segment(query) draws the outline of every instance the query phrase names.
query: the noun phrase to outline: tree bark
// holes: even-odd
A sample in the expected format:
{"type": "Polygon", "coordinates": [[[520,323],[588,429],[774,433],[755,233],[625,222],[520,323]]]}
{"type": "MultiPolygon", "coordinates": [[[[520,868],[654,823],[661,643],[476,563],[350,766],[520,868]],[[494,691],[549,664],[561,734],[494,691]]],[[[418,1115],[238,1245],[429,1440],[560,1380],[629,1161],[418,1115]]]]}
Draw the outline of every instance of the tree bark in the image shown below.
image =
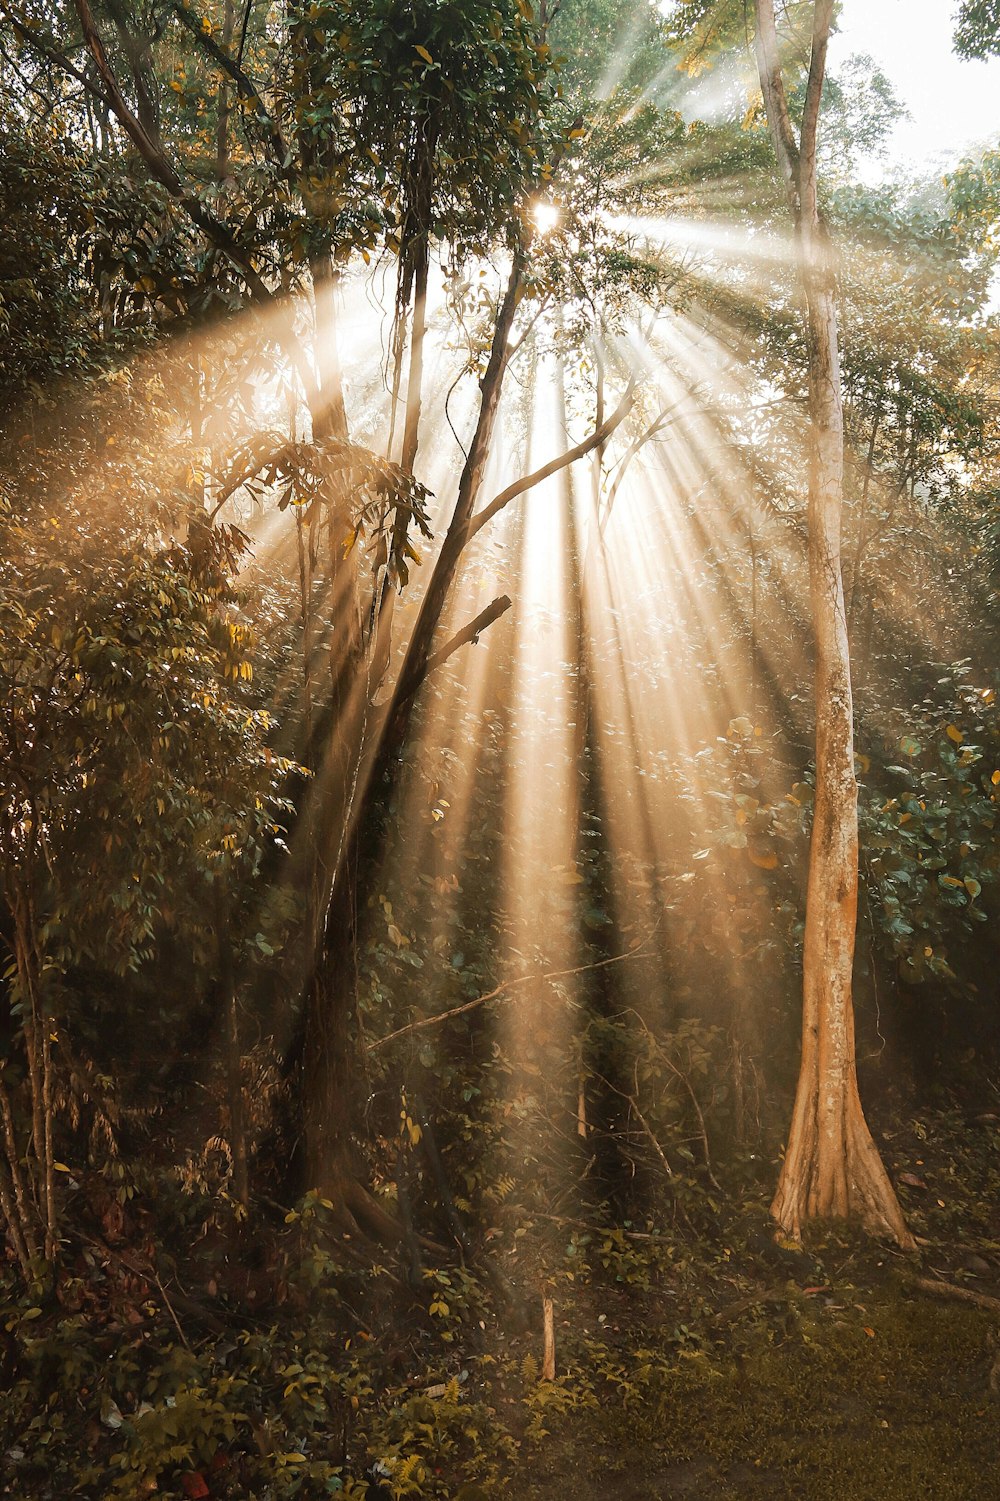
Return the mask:
{"type": "Polygon", "coordinates": [[[852,1218],[908,1248],[914,1243],[863,1114],[857,1083],[852,986],[858,895],[858,829],[850,659],[841,562],[841,525],[843,490],[843,421],[835,285],[830,248],[818,211],[816,139],[833,0],[814,0],[811,61],[800,138],[796,145],[790,124],[777,40],[773,0],[757,0],[755,50],[770,129],[795,224],[798,261],[806,300],[810,424],[808,526],[809,573],[815,651],[816,795],[809,863],[804,948],[802,1058],[787,1149],[771,1213],[782,1231],[797,1239],[805,1223],[814,1218],[852,1218]]]}
{"type": "Polygon", "coordinates": [[[517,250],[498,317],[490,362],[483,378],[480,416],[460,482],[456,507],[420,611],[394,695],[374,734],[361,732],[352,793],[343,788],[343,838],[340,853],[326,871],[329,895],[319,909],[326,914],[316,938],[316,955],[306,987],[304,1061],[305,1166],[309,1184],[346,1203],[350,1196],[349,1144],[355,1083],[350,1035],[355,981],[353,971],[356,877],[363,839],[374,811],[383,776],[407,736],[415,692],[425,676],[435,633],[468,536],[471,518],[488,455],[508,358],[508,340],[520,293],[524,262],[523,251],[517,250]]]}

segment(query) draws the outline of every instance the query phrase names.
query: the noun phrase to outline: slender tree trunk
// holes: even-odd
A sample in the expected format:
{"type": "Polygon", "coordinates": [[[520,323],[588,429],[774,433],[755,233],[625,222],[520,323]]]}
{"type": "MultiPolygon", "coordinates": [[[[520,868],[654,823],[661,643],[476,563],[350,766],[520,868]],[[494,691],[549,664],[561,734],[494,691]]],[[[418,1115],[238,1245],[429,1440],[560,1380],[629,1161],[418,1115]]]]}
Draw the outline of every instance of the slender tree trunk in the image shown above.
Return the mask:
{"type": "Polygon", "coordinates": [[[851,589],[847,614],[849,627],[854,627],[859,587],[867,538],[868,502],[874,462],[874,454],[881,418],[881,409],[877,409],[874,417],[869,442],[859,510],[858,527],[853,568],[851,575],[851,589]]]}
{"type": "Polygon", "coordinates": [[[521,291],[524,259],[520,249],[515,257],[497,321],[490,361],[483,377],[480,415],[460,481],[456,506],[421,607],[395,693],[372,735],[359,730],[361,749],[352,780],[336,794],[342,799],[344,842],[325,873],[329,895],[318,909],[326,914],[316,936],[316,955],[306,987],[303,1091],[306,1171],[310,1186],[321,1187],[359,1219],[367,1219],[383,1233],[392,1222],[384,1215],[384,1226],[370,1211],[378,1206],[359,1197],[350,1168],[350,1134],[357,1083],[354,1054],[350,1041],[355,986],[354,963],[356,884],[363,843],[368,836],[385,775],[407,737],[416,691],[425,675],[434,637],[467,540],[493,434],[508,357],[508,341],[521,291]]]}
{"type": "Polygon", "coordinates": [[[830,250],[818,213],[816,139],[833,0],[814,0],[811,60],[799,142],[792,133],[778,49],[773,0],[756,0],[758,69],[772,137],[796,226],[796,242],[807,307],[810,433],[808,526],[810,586],[815,650],[816,742],[816,796],[809,865],[804,948],[802,1058],[789,1140],[771,1212],[781,1229],[796,1239],[807,1221],[816,1218],[853,1218],[909,1248],[914,1243],[864,1117],[857,1085],[852,988],[858,893],[858,829],[850,659],[841,564],[841,525],[843,486],[843,418],[834,278],[830,250]]]}
{"type": "Polygon", "coordinates": [[[810,401],[812,420],[809,513],[809,565],[816,662],[816,795],[809,866],[804,947],[802,1060],[793,1119],[772,1213],[783,1230],[797,1238],[805,1221],[815,1218],[856,1218],[877,1233],[889,1234],[901,1244],[912,1244],[899,1204],[864,1118],[857,1085],[852,988],[858,897],[858,828],[850,662],[841,568],[843,438],[835,302],[824,272],[810,265],[807,272],[810,349],[810,401]]]}
{"type": "MultiPolygon", "coordinates": [[[[25,1152],[32,1195],[42,1229],[45,1260],[54,1262],[58,1248],[58,1216],[55,1191],[53,1127],[54,1117],[52,1038],[53,1023],[43,991],[32,894],[29,887],[10,903],[14,922],[14,953],[18,984],[24,1003],[23,1035],[31,1105],[31,1147],[25,1152]]],[[[12,1156],[15,1188],[18,1182],[19,1164],[12,1156]]],[[[7,1121],[13,1137],[13,1120],[7,1121]]]]}
{"type": "Polygon", "coordinates": [[[316,258],[310,266],[313,285],[316,345],[323,353],[319,379],[310,393],[310,411],[314,441],[321,441],[330,438],[346,440],[349,436],[338,333],[337,303],[340,275],[330,254],[316,258]]]}
{"type": "Polygon", "coordinates": [[[234,1188],[237,1200],[245,1209],[249,1203],[248,1157],[242,1076],[242,1056],[240,1039],[236,971],[232,949],[230,928],[231,920],[228,898],[224,886],[224,877],[218,876],[215,883],[216,919],[216,936],[220,997],[224,1013],[226,1083],[229,1120],[229,1141],[232,1155],[234,1188]]]}
{"type": "Polygon", "coordinates": [[[0,1078],[0,1116],[2,1120],[2,1133],[13,1194],[13,1206],[17,1229],[15,1243],[20,1236],[30,1261],[38,1257],[38,1244],[39,1221],[22,1168],[22,1157],[18,1146],[10,1097],[4,1083],[0,1078]]]}
{"type": "MultiPolygon", "coordinates": [[[[219,182],[224,182],[229,175],[230,166],[229,151],[229,129],[232,96],[230,80],[223,73],[219,84],[218,107],[216,134],[216,175],[219,182]]],[[[225,0],[224,9],[222,44],[227,54],[231,52],[235,19],[235,9],[234,0],[225,0]]]]}

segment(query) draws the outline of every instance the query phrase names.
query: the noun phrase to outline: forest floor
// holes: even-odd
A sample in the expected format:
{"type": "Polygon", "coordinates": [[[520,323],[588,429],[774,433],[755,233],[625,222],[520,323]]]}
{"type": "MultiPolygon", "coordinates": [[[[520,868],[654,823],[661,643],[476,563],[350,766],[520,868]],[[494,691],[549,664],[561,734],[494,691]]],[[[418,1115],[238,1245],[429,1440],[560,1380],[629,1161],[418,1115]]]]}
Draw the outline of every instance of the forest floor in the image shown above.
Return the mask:
{"type": "MultiPolygon", "coordinates": [[[[666,1243],[621,1231],[593,1237],[586,1248],[590,1271],[557,1293],[556,1331],[559,1360],[556,1381],[508,1392],[498,1380],[490,1393],[498,1418],[517,1439],[517,1458],[503,1493],[535,1501],[571,1496],[577,1501],[681,1501],[999,1501],[1000,1482],[1000,1117],[988,1111],[974,1117],[946,1113],[906,1120],[883,1134],[883,1146],[920,1247],[915,1258],[834,1229],[799,1250],[774,1243],[766,1226],[765,1201],[749,1196],[720,1239],[666,1243]]],[[[533,1378],[538,1334],[510,1348],[508,1370],[523,1347],[521,1377],[533,1378]]],[[[480,1493],[473,1487],[455,1494],[469,1501],[480,1493]]]]}
{"type": "Polygon", "coordinates": [[[515,1192],[490,1226],[489,1252],[529,1306],[525,1323],[456,1262],[425,1264],[415,1289],[397,1264],[371,1268],[324,1233],[309,1239],[309,1208],[272,1226],[268,1238],[245,1226],[244,1254],[220,1260],[219,1241],[191,1245],[180,1276],[171,1249],[110,1244],[125,1233],[120,1215],[81,1241],[73,1276],[32,1307],[23,1299],[0,1326],[0,1496],[37,1501],[73,1496],[117,1501],[264,1501],[424,1497],[439,1501],[681,1501],[1000,1501],[1000,1111],[950,1108],[913,1114],[899,1108],[877,1124],[877,1134],[919,1245],[914,1257],[833,1226],[798,1248],[774,1242],[766,1213],[773,1162],[751,1160],[722,1172],[723,1194],[691,1178],[663,1216],[637,1224],[603,1213],[600,1199],[532,1211],[515,1192]],[[555,1304],[556,1376],[542,1381],[541,1293],[555,1304]]]}
{"type": "Polygon", "coordinates": [[[881,1285],[833,1278],[824,1293],[810,1293],[790,1279],[784,1286],[761,1284],[755,1304],[726,1321],[732,1332],[712,1349],[692,1350],[679,1362],[670,1330],[663,1342],[654,1323],[638,1328],[624,1314],[614,1336],[622,1335],[622,1378],[598,1388],[598,1402],[560,1414],[511,1479],[511,1493],[532,1499],[574,1495],[578,1501],[667,1501],[680,1497],[717,1501],[892,1501],[913,1498],[941,1501],[995,1501],[1000,1495],[999,1406],[989,1386],[997,1316],[912,1295],[887,1278],[881,1285]]]}

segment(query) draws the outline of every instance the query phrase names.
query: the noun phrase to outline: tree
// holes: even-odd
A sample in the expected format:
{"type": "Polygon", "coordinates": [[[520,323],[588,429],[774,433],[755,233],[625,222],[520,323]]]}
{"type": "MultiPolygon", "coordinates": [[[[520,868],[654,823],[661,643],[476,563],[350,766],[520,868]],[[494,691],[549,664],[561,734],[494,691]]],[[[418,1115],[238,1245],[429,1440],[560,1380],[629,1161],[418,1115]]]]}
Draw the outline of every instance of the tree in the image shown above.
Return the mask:
{"type": "Polygon", "coordinates": [[[983,59],[1000,51],[1000,4],[995,0],[961,0],[955,20],[955,50],[962,57],[973,59],[983,59]]]}
{"type": "Polygon", "coordinates": [[[807,310],[809,438],[809,560],[815,656],[816,793],[809,866],[803,963],[803,1023],[801,1068],[789,1137],[772,1212],[780,1228],[796,1238],[811,1218],[851,1217],[909,1247],[914,1244],[864,1116],[857,1085],[852,990],[858,890],[858,828],[851,671],[841,560],[844,436],[835,280],[831,243],[819,209],[817,142],[828,42],[834,11],[834,0],[814,0],[808,75],[798,140],[792,123],[773,0],[756,0],[755,56],[770,132],[793,223],[798,261],[807,310]]]}
{"type": "MultiPolygon", "coordinates": [[[[231,575],[246,540],[232,527],[193,532],[188,547],[158,548],[145,520],[120,496],[120,514],[110,526],[65,512],[49,526],[3,507],[5,550],[0,576],[0,699],[2,706],[0,801],[0,923],[12,954],[3,1031],[8,1043],[0,1056],[0,1208],[26,1278],[57,1257],[60,1238],[60,1156],[79,1166],[81,1153],[58,1118],[58,1101],[95,1090],[69,974],[87,964],[121,977],[154,959],[166,927],[182,933],[189,952],[200,950],[202,972],[224,970],[235,936],[201,914],[229,904],[230,886],[248,888],[287,808],[281,789],[292,767],[267,747],[271,716],[250,702],[249,632],[232,615],[231,575]]],[[[245,1198],[245,1150],[240,1126],[239,1045],[232,988],[220,998],[230,1069],[230,1133],[241,1197],[245,1198]]]]}

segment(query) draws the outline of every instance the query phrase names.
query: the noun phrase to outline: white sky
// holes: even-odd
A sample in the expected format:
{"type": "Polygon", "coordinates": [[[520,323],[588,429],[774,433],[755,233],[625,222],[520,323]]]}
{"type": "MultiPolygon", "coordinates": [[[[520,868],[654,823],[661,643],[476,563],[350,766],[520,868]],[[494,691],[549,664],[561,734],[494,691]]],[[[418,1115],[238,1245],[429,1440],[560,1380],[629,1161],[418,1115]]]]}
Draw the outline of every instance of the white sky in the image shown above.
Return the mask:
{"type": "Polygon", "coordinates": [[[907,172],[952,164],[971,146],[1000,142],[1000,57],[984,62],[962,61],[952,51],[953,16],[958,0],[843,0],[839,34],[831,42],[830,65],[835,68],[852,53],[869,53],[888,77],[913,118],[898,125],[884,161],[870,163],[864,175],[875,180],[897,165],[907,172]]]}

